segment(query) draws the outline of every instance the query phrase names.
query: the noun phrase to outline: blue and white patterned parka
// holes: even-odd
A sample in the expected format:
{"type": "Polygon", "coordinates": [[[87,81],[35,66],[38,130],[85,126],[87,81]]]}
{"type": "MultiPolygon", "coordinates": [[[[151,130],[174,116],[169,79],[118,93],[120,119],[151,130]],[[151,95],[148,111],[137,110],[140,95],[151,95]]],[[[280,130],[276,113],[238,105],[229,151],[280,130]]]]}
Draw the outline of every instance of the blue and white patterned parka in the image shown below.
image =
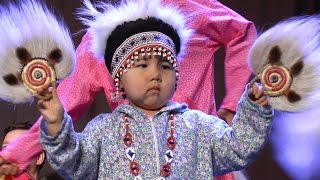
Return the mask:
{"type": "Polygon", "coordinates": [[[102,114],[90,121],[82,133],[75,133],[71,118],[66,115],[58,133],[54,138],[48,135],[45,121],[41,121],[40,140],[47,154],[48,159],[53,168],[67,179],[113,179],[135,179],[129,170],[130,161],[126,154],[126,147],[122,140],[125,133],[124,114],[128,115],[130,131],[133,136],[133,143],[131,147],[135,149],[136,155],[135,159],[140,165],[140,172],[139,176],[143,179],[156,179],[160,177],[160,168],[165,162],[164,155],[167,149],[166,140],[169,135],[169,126],[168,122],[170,113],[174,113],[175,123],[175,135],[177,142],[174,152],[174,159],[172,163],[172,173],[167,179],[208,179],[212,180],[213,176],[244,168],[250,162],[254,160],[259,151],[265,143],[271,127],[273,112],[271,108],[264,108],[253,103],[244,92],[238,105],[236,115],[230,128],[224,121],[216,117],[208,115],[199,111],[188,109],[186,105],[170,102],[157,113],[151,120],[140,111],[127,104],[120,105],[112,113],[102,114]]]}

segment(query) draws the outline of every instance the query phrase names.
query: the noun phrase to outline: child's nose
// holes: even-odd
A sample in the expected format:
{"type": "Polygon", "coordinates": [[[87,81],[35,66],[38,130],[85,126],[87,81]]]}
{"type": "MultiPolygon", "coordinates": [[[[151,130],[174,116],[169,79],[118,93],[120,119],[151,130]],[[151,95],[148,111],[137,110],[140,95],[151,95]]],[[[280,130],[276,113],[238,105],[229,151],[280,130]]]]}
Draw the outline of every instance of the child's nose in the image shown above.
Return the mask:
{"type": "Polygon", "coordinates": [[[161,75],[160,68],[156,66],[155,65],[152,69],[151,76],[151,80],[161,81],[161,75]]]}

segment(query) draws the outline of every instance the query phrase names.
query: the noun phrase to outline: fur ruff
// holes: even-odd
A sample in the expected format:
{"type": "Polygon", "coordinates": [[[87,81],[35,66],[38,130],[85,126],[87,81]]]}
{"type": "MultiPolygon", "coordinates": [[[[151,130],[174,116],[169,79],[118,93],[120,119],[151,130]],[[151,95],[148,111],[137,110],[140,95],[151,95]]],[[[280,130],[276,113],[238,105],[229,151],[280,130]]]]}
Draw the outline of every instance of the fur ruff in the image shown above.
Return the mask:
{"type": "Polygon", "coordinates": [[[81,9],[78,13],[80,15],[80,19],[84,24],[88,26],[88,30],[93,36],[93,41],[92,50],[97,57],[104,62],[104,55],[107,44],[107,40],[110,35],[115,28],[125,22],[134,21],[141,18],[154,17],[163,21],[167,23],[173,27],[177,32],[180,38],[181,45],[180,46],[180,52],[177,59],[182,56],[185,52],[186,43],[190,36],[192,32],[192,30],[185,28],[186,20],[177,9],[173,7],[165,6],[161,4],[160,0],[130,0],[124,1],[119,5],[108,4],[102,2],[98,3],[95,7],[89,0],[84,0],[85,7],[81,9]]]}
{"type": "Polygon", "coordinates": [[[9,85],[5,82],[3,77],[9,74],[16,75],[17,79],[21,79],[21,73],[23,66],[17,55],[17,48],[25,48],[30,54],[32,58],[43,58],[47,59],[51,52],[56,49],[60,49],[62,57],[54,66],[57,79],[64,79],[71,73],[75,66],[75,57],[73,41],[67,28],[63,23],[58,21],[54,14],[49,11],[43,4],[35,0],[22,0],[15,4],[10,4],[6,7],[2,6],[0,8],[0,60],[0,98],[15,104],[29,102],[33,100],[32,94],[26,89],[21,81],[15,85],[9,85]]]}
{"type": "Polygon", "coordinates": [[[320,113],[320,107],[315,107],[302,112],[294,113],[286,112],[280,111],[282,112],[274,111],[273,131],[270,135],[270,141],[272,144],[274,157],[283,170],[285,170],[290,177],[295,177],[295,179],[305,180],[310,179],[318,179],[315,177],[320,177],[320,130],[320,123],[319,119],[320,113]]]}
{"type": "Polygon", "coordinates": [[[270,97],[270,105],[276,109],[283,111],[298,112],[316,105],[320,102],[320,25],[319,27],[320,20],[320,16],[304,16],[302,17],[295,17],[279,23],[259,36],[252,48],[249,55],[249,65],[256,76],[261,70],[264,65],[271,61],[279,60],[286,68],[293,69],[294,74],[290,89],[296,93],[301,97],[301,100],[294,102],[290,102],[287,97],[283,95],[276,97],[270,97]],[[279,47],[281,53],[272,53],[271,49],[276,49],[273,47],[279,47]],[[302,61],[303,65],[302,69],[300,70],[301,67],[298,61],[302,61]],[[297,71],[301,71],[298,74],[297,71]]]}

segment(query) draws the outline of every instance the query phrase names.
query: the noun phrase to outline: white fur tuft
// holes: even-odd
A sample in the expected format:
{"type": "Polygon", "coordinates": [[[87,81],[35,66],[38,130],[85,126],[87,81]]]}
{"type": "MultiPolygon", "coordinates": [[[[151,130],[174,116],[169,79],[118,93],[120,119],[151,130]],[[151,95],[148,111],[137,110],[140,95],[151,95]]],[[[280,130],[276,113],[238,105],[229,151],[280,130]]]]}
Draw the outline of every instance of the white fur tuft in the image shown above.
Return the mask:
{"type": "Polygon", "coordinates": [[[249,64],[254,74],[259,73],[264,65],[268,63],[268,57],[271,47],[278,46],[282,52],[281,59],[282,64],[289,69],[298,61],[302,60],[304,64],[302,71],[298,76],[294,77],[290,89],[294,91],[302,97],[301,101],[290,103],[285,96],[273,97],[270,98],[270,105],[279,110],[295,112],[303,110],[320,102],[320,25],[319,27],[320,20],[320,16],[305,16],[303,17],[297,17],[289,19],[278,24],[271,28],[261,35],[259,37],[254,44],[249,55],[249,64]]]}
{"type": "Polygon", "coordinates": [[[178,54],[178,58],[184,54],[187,41],[190,36],[192,31],[186,28],[186,20],[177,9],[173,7],[165,6],[161,4],[160,0],[130,0],[124,1],[119,5],[113,5],[101,2],[94,7],[89,0],[84,0],[85,7],[79,12],[80,18],[84,24],[88,26],[88,30],[93,36],[93,41],[92,50],[97,57],[101,60],[104,60],[104,56],[107,40],[111,33],[115,27],[124,23],[125,22],[134,21],[140,18],[150,17],[154,17],[159,19],[167,23],[173,27],[177,32],[180,38],[181,44],[180,49],[180,53],[178,54]],[[102,10],[100,12],[96,9],[102,10]]]}
{"type": "Polygon", "coordinates": [[[4,82],[3,77],[8,74],[13,74],[17,76],[21,73],[23,67],[16,55],[16,50],[18,47],[22,47],[26,48],[33,58],[36,57],[44,58],[48,59],[48,56],[51,51],[58,48],[62,51],[62,58],[60,62],[55,64],[54,68],[56,73],[57,79],[64,79],[71,73],[75,65],[75,59],[74,46],[69,31],[62,23],[57,21],[56,17],[43,5],[35,0],[21,0],[16,4],[10,4],[6,7],[0,7],[0,69],[0,98],[15,103],[22,103],[33,100],[32,96],[22,84],[10,86],[4,82]]]}

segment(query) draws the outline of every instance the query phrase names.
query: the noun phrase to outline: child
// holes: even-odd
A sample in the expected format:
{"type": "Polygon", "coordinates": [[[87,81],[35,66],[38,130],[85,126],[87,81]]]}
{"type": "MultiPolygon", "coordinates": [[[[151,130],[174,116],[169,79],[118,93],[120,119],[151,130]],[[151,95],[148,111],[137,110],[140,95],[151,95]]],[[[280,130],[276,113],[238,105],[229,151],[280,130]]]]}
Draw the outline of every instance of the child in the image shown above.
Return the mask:
{"type": "Polygon", "coordinates": [[[268,106],[267,99],[263,94],[263,90],[259,85],[255,84],[244,93],[239,104],[232,128],[219,118],[208,115],[196,110],[191,110],[185,105],[170,101],[177,85],[178,71],[176,57],[180,58],[183,53],[184,47],[190,32],[185,27],[184,19],[175,9],[147,1],[143,1],[144,6],[136,6],[131,1],[115,10],[111,10],[114,16],[105,13],[103,18],[98,17],[99,13],[86,1],[88,10],[83,13],[89,16],[87,22],[95,36],[93,49],[97,56],[105,59],[107,67],[115,81],[116,89],[114,100],[127,99],[128,103],[120,105],[111,113],[100,115],[91,121],[82,133],[74,133],[71,118],[67,115],[56,93],[56,89],[52,89],[53,99],[46,101],[41,100],[37,103],[45,121],[40,124],[40,140],[48,155],[48,159],[52,166],[68,179],[195,179],[212,179],[214,175],[220,175],[230,171],[243,169],[254,158],[264,143],[271,127],[272,109],[268,106]],[[116,12],[131,10],[127,7],[138,8],[142,13],[137,17],[119,17],[116,12]],[[122,23],[114,23],[116,18],[124,18],[122,23]],[[248,98],[248,94],[253,94],[255,102],[248,98]],[[104,21],[108,24],[103,26],[104,21]]]}
{"type": "MultiPolygon", "coordinates": [[[[183,13],[190,16],[188,24],[194,31],[191,43],[189,43],[186,56],[183,57],[179,67],[180,80],[174,95],[173,100],[179,102],[187,103],[189,108],[197,109],[209,114],[216,115],[224,119],[230,124],[239,99],[251,72],[248,67],[246,61],[248,52],[256,36],[256,32],[253,23],[245,19],[235,12],[217,1],[199,0],[162,0],[161,2],[165,4],[171,4],[180,7],[183,13]],[[217,91],[219,82],[215,77],[214,68],[216,62],[222,59],[216,58],[216,52],[221,48],[225,48],[226,52],[225,63],[225,77],[226,94],[219,109],[216,110],[219,101],[215,93],[217,91]]],[[[98,98],[97,93],[102,91],[105,96],[109,106],[112,110],[116,107],[117,103],[111,101],[111,95],[114,91],[113,86],[113,81],[104,63],[94,56],[91,49],[92,45],[93,33],[88,30],[77,49],[77,65],[75,71],[72,76],[61,82],[58,88],[58,94],[68,113],[76,123],[88,110],[93,101],[98,98]]],[[[35,125],[27,135],[22,138],[15,144],[8,147],[0,152],[0,165],[1,163],[1,157],[10,162],[19,166],[20,170],[26,167],[31,158],[38,152],[42,151],[38,135],[40,120],[35,125]],[[22,146],[31,150],[26,154],[18,155],[22,146]]],[[[130,9],[130,13],[125,14],[124,16],[130,16],[137,13],[141,8],[130,9]]],[[[229,173],[223,180],[234,180],[231,173],[229,173]]],[[[117,0],[113,0],[112,2],[117,2],[117,0]]],[[[109,3],[110,1],[103,1],[109,3]]],[[[150,1],[154,3],[158,2],[150,1]]]]}

